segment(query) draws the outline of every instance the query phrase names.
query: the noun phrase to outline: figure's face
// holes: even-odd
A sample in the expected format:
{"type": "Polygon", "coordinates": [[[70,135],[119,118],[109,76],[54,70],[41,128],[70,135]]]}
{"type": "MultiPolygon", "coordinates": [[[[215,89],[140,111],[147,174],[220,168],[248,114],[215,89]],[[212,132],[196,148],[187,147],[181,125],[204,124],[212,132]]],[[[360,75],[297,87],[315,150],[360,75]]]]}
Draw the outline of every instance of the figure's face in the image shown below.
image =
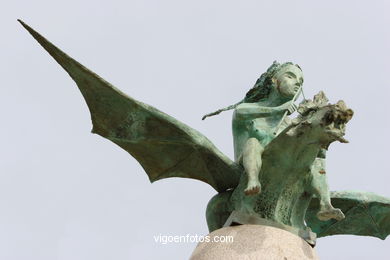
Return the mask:
{"type": "Polygon", "coordinates": [[[276,74],[273,79],[277,89],[282,96],[288,98],[293,98],[295,94],[303,83],[303,74],[302,72],[297,66],[293,65],[287,65],[278,72],[276,74]]]}

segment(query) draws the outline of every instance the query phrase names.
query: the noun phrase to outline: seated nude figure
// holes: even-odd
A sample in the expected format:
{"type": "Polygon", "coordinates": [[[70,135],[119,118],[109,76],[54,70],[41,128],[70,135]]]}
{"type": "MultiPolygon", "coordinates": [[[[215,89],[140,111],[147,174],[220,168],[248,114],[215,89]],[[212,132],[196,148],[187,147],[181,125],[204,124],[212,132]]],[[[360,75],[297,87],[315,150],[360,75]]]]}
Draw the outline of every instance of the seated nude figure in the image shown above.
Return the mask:
{"type": "MultiPolygon", "coordinates": [[[[248,196],[254,195],[261,192],[261,184],[259,180],[262,164],[262,155],[265,147],[284,129],[291,123],[291,119],[284,114],[287,110],[289,115],[296,110],[293,98],[300,94],[303,81],[303,73],[299,66],[289,62],[282,64],[275,62],[267,69],[256,82],[254,87],[250,89],[243,100],[236,104],[207,115],[205,117],[214,115],[226,110],[235,109],[232,122],[234,142],[235,161],[243,166],[248,180],[247,186],[244,192],[248,196]]],[[[320,200],[320,210],[316,216],[321,220],[327,220],[333,218],[339,220],[344,218],[342,211],[333,207],[331,203],[325,172],[325,150],[321,150],[317,158],[314,162],[311,168],[312,176],[312,181],[311,185],[313,192],[320,200]]]]}
{"type": "MultiPolygon", "coordinates": [[[[303,73],[299,66],[291,63],[278,64],[274,63],[260,78],[252,89],[248,92],[244,101],[236,106],[233,116],[233,129],[234,141],[235,161],[243,165],[248,178],[247,186],[245,190],[245,194],[250,196],[261,192],[261,184],[259,181],[259,175],[261,171],[262,161],[262,154],[266,145],[280,132],[291,123],[290,117],[284,117],[286,111],[290,114],[296,110],[293,99],[300,90],[303,83],[303,73]]],[[[326,182],[324,165],[325,157],[325,150],[321,150],[311,169],[313,176],[312,187],[314,192],[320,199],[320,210],[317,215],[322,220],[327,220],[332,218],[340,220],[345,217],[340,209],[335,209],[331,204],[326,182]]]]}
{"type": "MultiPolygon", "coordinates": [[[[279,132],[285,128],[290,122],[289,117],[283,117],[286,109],[290,115],[296,108],[292,99],[300,88],[303,83],[303,74],[300,68],[294,64],[286,63],[277,67],[267,75],[269,79],[264,82],[269,84],[266,91],[254,102],[245,102],[238,105],[235,109],[233,116],[233,127],[234,143],[235,161],[243,165],[248,178],[248,183],[244,193],[247,195],[253,195],[261,192],[261,185],[259,181],[259,175],[262,164],[262,155],[264,148],[270,141],[276,137],[275,131],[279,132]]],[[[254,93],[254,89],[266,88],[264,85],[256,86],[259,83],[263,83],[258,80],[254,88],[248,92],[247,97],[254,93]]]]}

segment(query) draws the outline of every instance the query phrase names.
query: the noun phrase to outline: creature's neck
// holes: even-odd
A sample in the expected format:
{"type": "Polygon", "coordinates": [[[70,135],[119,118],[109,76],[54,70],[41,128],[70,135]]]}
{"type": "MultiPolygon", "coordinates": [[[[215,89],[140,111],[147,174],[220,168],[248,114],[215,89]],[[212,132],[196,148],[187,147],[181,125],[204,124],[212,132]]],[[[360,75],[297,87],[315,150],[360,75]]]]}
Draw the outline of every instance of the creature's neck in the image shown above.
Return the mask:
{"type": "Polygon", "coordinates": [[[265,102],[267,105],[268,106],[274,107],[279,106],[289,101],[289,98],[283,97],[280,93],[276,88],[277,87],[272,87],[271,91],[268,96],[268,97],[265,101],[265,102]]]}

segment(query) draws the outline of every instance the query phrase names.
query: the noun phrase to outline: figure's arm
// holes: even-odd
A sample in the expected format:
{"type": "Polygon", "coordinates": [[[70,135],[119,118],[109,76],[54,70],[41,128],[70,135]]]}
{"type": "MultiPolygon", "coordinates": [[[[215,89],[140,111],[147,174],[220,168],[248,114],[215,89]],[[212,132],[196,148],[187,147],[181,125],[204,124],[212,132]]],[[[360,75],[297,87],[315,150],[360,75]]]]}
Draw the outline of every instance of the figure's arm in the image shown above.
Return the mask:
{"type": "Polygon", "coordinates": [[[243,103],[237,106],[235,110],[235,117],[239,119],[250,119],[262,117],[266,117],[277,114],[281,114],[287,110],[288,110],[293,113],[294,108],[294,104],[290,101],[276,107],[269,107],[263,106],[257,103],[243,103]]]}

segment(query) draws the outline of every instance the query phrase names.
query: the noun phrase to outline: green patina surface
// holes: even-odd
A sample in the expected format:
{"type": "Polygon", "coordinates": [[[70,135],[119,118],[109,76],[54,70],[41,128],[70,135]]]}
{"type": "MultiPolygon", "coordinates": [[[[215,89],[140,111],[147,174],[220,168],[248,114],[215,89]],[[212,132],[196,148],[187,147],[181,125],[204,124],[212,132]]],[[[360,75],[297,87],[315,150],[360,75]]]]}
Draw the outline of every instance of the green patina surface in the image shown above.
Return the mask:
{"type": "Polygon", "coordinates": [[[384,239],[390,232],[390,200],[371,193],[351,192],[329,193],[325,171],[325,152],[332,141],[344,142],[345,124],[351,119],[353,112],[341,101],[335,104],[329,104],[324,94],[320,92],[311,100],[306,100],[297,108],[294,104],[294,100],[300,92],[303,84],[303,74],[299,66],[289,63],[282,64],[274,63],[258,80],[242,101],[238,103],[205,116],[215,115],[225,110],[234,109],[233,126],[235,157],[234,162],[223,154],[202,134],[159,110],[129,97],[64,53],[27,25],[20,21],[31,34],[68,73],[76,83],[85,99],[90,110],[93,127],[92,132],[110,140],[131,154],[142,166],[152,182],[163,178],[178,177],[197,179],[209,184],[219,193],[210,200],[207,207],[206,216],[210,231],[221,228],[234,210],[250,216],[254,216],[302,230],[310,227],[319,237],[338,234],[349,234],[375,236],[384,239]],[[285,115],[296,111],[300,113],[294,120],[285,115]]]}

